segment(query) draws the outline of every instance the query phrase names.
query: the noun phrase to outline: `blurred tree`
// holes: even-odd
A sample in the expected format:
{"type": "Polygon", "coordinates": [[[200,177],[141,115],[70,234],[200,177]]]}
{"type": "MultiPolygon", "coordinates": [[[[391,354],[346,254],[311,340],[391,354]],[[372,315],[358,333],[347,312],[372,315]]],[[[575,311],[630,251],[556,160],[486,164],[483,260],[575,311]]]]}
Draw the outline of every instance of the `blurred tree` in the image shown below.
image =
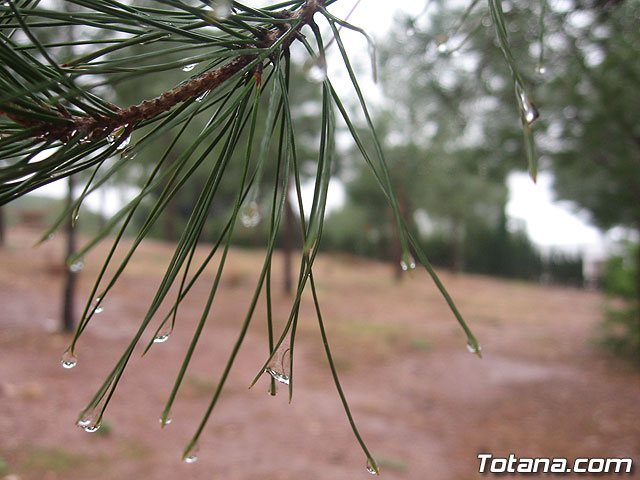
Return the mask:
{"type": "MultiPolygon", "coordinates": [[[[637,91],[640,80],[640,31],[637,20],[640,16],[640,3],[636,1],[621,2],[596,2],[571,9],[550,11],[547,15],[545,49],[545,83],[538,93],[543,103],[546,129],[543,147],[554,175],[554,190],[559,198],[569,200],[588,213],[595,224],[605,230],[615,227],[624,227],[631,234],[640,235],[640,103],[637,91]]],[[[640,351],[640,345],[636,340],[640,334],[640,275],[635,273],[635,295],[626,299],[631,304],[626,314],[635,316],[635,322],[627,322],[628,336],[640,351]]],[[[635,272],[640,271],[640,252],[637,253],[635,272]]]]}
{"type": "MultiPolygon", "coordinates": [[[[494,100],[494,94],[483,79],[482,54],[495,32],[480,28],[487,11],[476,12],[437,1],[428,3],[428,8],[417,18],[400,18],[381,49],[381,81],[384,93],[383,108],[384,112],[383,131],[391,169],[391,176],[402,212],[411,221],[419,210],[426,213],[432,221],[445,226],[452,246],[451,269],[460,272],[464,267],[464,247],[469,224],[480,218],[498,230],[507,198],[506,176],[519,158],[515,151],[503,149],[504,143],[519,138],[520,134],[517,124],[517,109],[494,100]],[[460,55],[457,42],[475,44],[460,55]],[[458,35],[469,25],[475,25],[467,39],[458,35]]],[[[373,218],[378,217],[384,202],[375,189],[373,180],[357,173],[347,185],[347,194],[356,203],[369,206],[373,218]]],[[[400,266],[398,242],[390,241],[388,245],[393,251],[394,264],[400,266]]],[[[504,61],[492,46],[491,61],[505,70],[504,61]]],[[[391,216],[382,234],[385,238],[393,234],[391,216]]]]}

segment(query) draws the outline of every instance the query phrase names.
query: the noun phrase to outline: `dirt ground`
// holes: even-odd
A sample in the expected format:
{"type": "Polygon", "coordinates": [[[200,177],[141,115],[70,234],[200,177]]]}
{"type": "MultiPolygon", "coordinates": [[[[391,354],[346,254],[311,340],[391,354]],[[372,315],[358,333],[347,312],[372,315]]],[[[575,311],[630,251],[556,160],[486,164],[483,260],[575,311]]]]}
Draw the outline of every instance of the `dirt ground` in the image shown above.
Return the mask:
{"type": "MultiPolygon", "coordinates": [[[[77,346],[78,366],[67,371],[60,366],[60,357],[71,337],[55,333],[60,308],[62,243],[57,237],[34,249],[35,233],[12,229],[0,261],[0,478],[14,480],[97,479],[345,479],[372,478],[365,470],[365,458],[352,433],[329,372],[310,296],[304,296],[296,345],[294,398],[290,405],[284,388],[275,398],[267,394],[268,380],[263,377],[251,391],[247,388],[267,356],[265,308],[262,299],[220,399],[200,440],[200,459],[191,465],[181,461],[181,454],[206,409],[237,335],[262,263],[261,252],[234,250],[200,342],[172,411],[172,423],[161,430],[158,422],[215,275],[210,269],[181,308],[176,329],[168,342],[154,345],[143,359],[137,349],[107,410],[104,427],[92,435],[73,425],[77,416],[101,384],[138,328],[173,251],[170,244],[147,243],[105,301],[103,312],[90,323],[77,346]]],[[[598,293],[442,272],[442,278],[483,345],[483,360],[467,352],[463,334],[427,275],[418,271],[396,284],[388,265],[342,256],[321,256],[314,271],[329,339],[353,416],[385,479],[476,479],[480,451],[504,458],[512,452],[518,457],[634,457],[635,473],[600,478],[640,478],[640,370],[596,348],[593,342],[601,318],[602,300],[598,293]]],[[[85,303],[107,244],[87,257],[80,278],[79,311],[85,303]]],[[[274,311],[281,322],[288,314],[292,299],[281,293],[280,257],[274,263],[274,311]]]]}

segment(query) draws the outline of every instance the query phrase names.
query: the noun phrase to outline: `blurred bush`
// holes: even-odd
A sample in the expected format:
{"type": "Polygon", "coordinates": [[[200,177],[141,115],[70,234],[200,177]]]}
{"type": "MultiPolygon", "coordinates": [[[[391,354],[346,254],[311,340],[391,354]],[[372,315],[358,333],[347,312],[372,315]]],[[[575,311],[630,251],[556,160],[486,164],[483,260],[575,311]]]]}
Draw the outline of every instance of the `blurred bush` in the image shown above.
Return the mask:
{"type": "Polygon", "coordinates": [[[602,282],[603,290],[608,295],[608,300],[605,310],[605,320],[602,325],[600,341],[601,345],[616,353],[629,358],[640,367],[640,300],[637,286],[639,273],[637,261],[640,245],[627,242],[621,255],[611,256],[605,264],[602,282]]]}

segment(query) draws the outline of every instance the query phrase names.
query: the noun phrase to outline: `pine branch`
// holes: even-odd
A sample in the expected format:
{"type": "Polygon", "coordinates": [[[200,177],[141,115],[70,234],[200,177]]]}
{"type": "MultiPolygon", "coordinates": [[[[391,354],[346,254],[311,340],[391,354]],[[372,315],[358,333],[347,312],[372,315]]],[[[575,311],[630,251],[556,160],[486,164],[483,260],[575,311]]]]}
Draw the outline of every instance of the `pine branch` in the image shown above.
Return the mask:
{"type": "MultiPolygon", "coordinates": [[[[228,63],[214,70],[208,71],[150,100],[122,109],[112,105],[113,115],[72,116],[62,105],[55,105],[57,112],[50,112],[59,121],[47,120],[35,120],[22,114],[19,108],[13,111],[0,111],[0,116],[4,115],[20,125],[33,129],[29,135],[45,142],[60,141],[65,143],[78,133],[84,142],[104,137],[120,129],[130,133],[134,125],[144,120],[151,119],[192,98],[197,98],[221,85],[258,58],[256,55],[239,55],[228,63]]],[[[286,35],[282,47],[285,52],[295,38],[301,38],[300,31],[304,25],[313,24],[313,14],[325,5],[325,0],[306,0],[297,12],[284,11],[277,16],[285,20],[290,19],[290,23],[276,23],[272,30],[254,30],[256,37],[254,44],[263,49],[269,50],[276,42],[286,35]]],[[[257,79],[259,87],[263,65],[261,61],[250,70],[257,79]]],[[[13,104],[8,104],[4,109],[13,109],[13,104]]],[[[269,61],[274,62],[274,55],[269,55],[269,61]]]]}

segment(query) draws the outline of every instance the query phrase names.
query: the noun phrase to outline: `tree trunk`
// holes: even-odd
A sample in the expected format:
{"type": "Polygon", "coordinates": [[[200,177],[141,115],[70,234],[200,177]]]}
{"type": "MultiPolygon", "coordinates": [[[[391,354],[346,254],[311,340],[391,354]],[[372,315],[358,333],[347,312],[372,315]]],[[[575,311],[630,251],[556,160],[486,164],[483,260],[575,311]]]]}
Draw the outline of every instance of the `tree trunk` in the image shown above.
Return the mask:
{"type": "MultiPolygon", "coordinates": [[[[64,262],[65,268],[65,276],[63,294],[62,316],[61,321],[61,331],[67,333],[72,332],[75,327],[74,302],[76,287],[76,278],[78,273],[69,268],[66,268],[66,260],[76,252],[76,232],[73,225],[73,218],[69,218],[65,226],[65,235],[66,245],[64,262]]],[[[73,201],[73,191],[75,181],[71,175],[68,179],[67,206],[71,205],[73,201]]]]}
{"type": "Polygon", "coordinates": [[[294,219],[293,217],[294,213],[289,198],[289,190],[292,182],[288,182],[287,189],[286,198],[284,206],[284,216],[283,261],[283,290],[286,295],[291,295],[293,290],[292,254],[293,248],[293,238],[294,232],[293,223],[294,219]]]}

